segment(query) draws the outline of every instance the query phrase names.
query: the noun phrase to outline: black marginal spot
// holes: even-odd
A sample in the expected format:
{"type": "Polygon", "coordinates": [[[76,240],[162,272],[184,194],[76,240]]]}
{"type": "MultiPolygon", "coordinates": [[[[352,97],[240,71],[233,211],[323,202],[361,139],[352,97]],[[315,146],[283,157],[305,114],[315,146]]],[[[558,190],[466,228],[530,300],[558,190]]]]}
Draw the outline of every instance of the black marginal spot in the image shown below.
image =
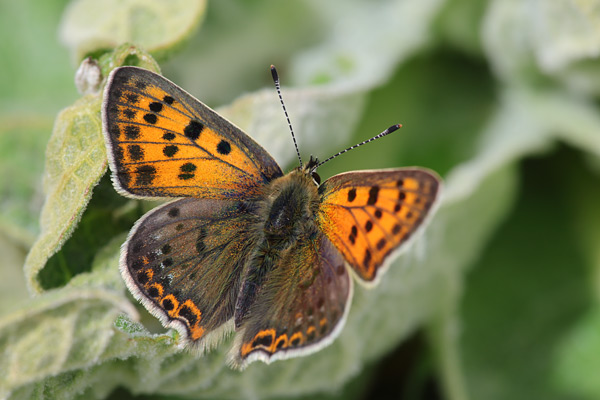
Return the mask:
{"type": "Polygon", "coordinates": [[[368,233],[369,232],[372,230],[373,226],[372,222],[369,220],[368,220],[365,225],[365,229],[368,233]]]}
{"type": "Polygon", "coordinates": [[[166,95],[165,97],[164,95],[163,101],[168,104],[170,105],[173,104],[174,100],[171,96],[166,95]]]}
{"type": "Polygon", "coordinates": [[[150,124],[154,124],[156,123],[158,118],[157,117],[155,114],[148,113],[144,115],[143,119],[150,124]]]}
{"type": "Polygon", "coordinates": [[[138,99],[139,99],[138,95],[133,93],[129,93],[125,96],[128,103],[132,103],[134,104],[138,103],[138,99]]]}
{"type": "Polygon", "coordinates": [[[252,343],[252,347],[262,346],[267,347],[267,348],[271,346],[273,340],[273,336],[271,335],[267,335],[265,336],[256,338],[252,343]]]}
{"type": "Polygon", "coordinates": [[[167,258],[162,261],[162,265],[165,267],[171,267],[173,264],[173,259],[169,257],[170,258],[167,258]]]}
{"type": "Polygon", "coordinates": [[[174,306],[173,302],[169,299],[165,299],[162,301],[162,305],[165,310],[169,311],[173,309],[174,307],[174,306]]]}
{"type": "Polygon", "coordinates": [[[369,191],[369,197],[367,203],[368,205],[372,205],[376,203],[378,198],[379,188],[378,186],[373,186],[369,191]]]}
{"type": "Polygon", "coordinates": [[[149,165],[145,165],[137,167],[136,171],[136,186],[150,186],[156,175],[156,167],[149,165]]]}
{"type": "Polygon", "coordinates": [[[394,208],[394,212],[398,213],[401,209],[401,205],[400,204],[396,204],[394,208]]]}
{"type": "Polygon", "coordinates": [[[134,260],[131,264],[131,268],[135,270],[138,270],[143,267],[144,264],[142,260],[142,259],[137,258],[139,259],[134,260]]]}
{"type": "Polygon", "coordinates": [[[296,347],[295,346],[299,345],[301,340],[300,337],[296,337],[291,341],[290,342],[290,346],[296,347]]]}
{"type": "Polygon", "coordinates": [[[404,183],[403,179],[399,179],[397,182],[397,187],[401,187],[405,184],[404,183]]]}
{"type": "Polygon", "coordinates": [[[312,341],[315,337],[315,330],[313,330],[309,333],[307,333],[307,339],[308,341],[312,341]]]}
{"type": "Polygon", "coordinates": [[[204,128],[203,124],[196,120],[192,120],[185,128],[184,131],[184,135],[190,139],[193,140],[197,140],[199,137],[201,133],[204,128]]]}
{"type": "Polygon", "coordinates": [[[192,309],[187,306],[182,306],[179,312],[179,316],[184,318],[188,321],[191,326],[195,325],[197,321],[197,317],[194,313],[192,309]]]}
{"type": "Polygon", "coordinates": [[[139,253],[141,250],[143,246],[143,245],[142,241],[138,241],[134,242],[131,248],[132,252],[135,253],[139,253]]]}
{"type": "Polygon", "coordinates": [[[136,113],[134,110],[130,109],[127,109],[123,110],[123,116],[124,114],[125,118],[130,119],[130,120],[135,118],[136,114],[136,113]]]}
{"type": "Polygon", "coordinates": [[[231,147],[230,143],[224,140],[221,140],[217,146],[217,152],[223,155],[228,155],[231,151],[231,147]]]}
{"type": "Polygon", "coordinates": [[[163,107],[163,106],[161,103],[157,102],[153,102],[149,104],[149,109],[154,112],[157,113],[161,112],[163,107]]]}
{"type": "Polygon", "coordinates": [[[176,138],[175,134],[171,133],[172,132],[168,132],[164,134],[163,134],[162,138],[165,140],[171,141],[176,138]]]}
{"type": "Polygon", "coordinates": [[[409,219],[411,219],[413,217],[413,213],[410,211],[409,210],[406,214],[406,218],[409,219]]]}
{"type": "Polygon", "coordinates": [[[139,145],[129,145],[128,148],[129,153],[131,160],[135,161],[139,161],[143,159],[144,157],[144,153],[142,149],[139,145]]]}
{"type": "Polygon", "coordinates": [[[281,340],[278,342],[277,343],[276,349],[281,349],[285,343],[285,340],[281,340]]]}
{"type": "Polygon", "coordinates": [[[357,189],[353,188],[348,191],[348,202],[353,202],[355,200],[356,196],[356,190],[357,189]]]}
{"type": "Polygon", "coordinates": [[[420,197],[416,197],[414,201],[415,204],[419,204],[421,203],[421,199],[420,197]]]}
{"type": "Polygon", "coordinates": [[[364,258],[363,263],[364,266],[367,267],[369,266],[371,259],[371,253],[369,249],[366,249],[364,258]]]}
{"type": "Polygon", "coordinates": [[[134,140],[138,138],[140,133],[140,129],[138,126],[132,125],[127,125],[124,130],[125,136],[129,139],[134,140]]]}
{"type": "Polygon", "coordinates": [[[144,284],[145,284],[150,280],[150,276],[149,278],[147,271],[143,270],[145,271],[142,271],[138,272],[137,277],[138,282],[143,285],[144,284]]]}
{"type": "Polygon", "coordinates": [[[354,236],[356,236],[358,232],[357,233],[357,228],[354,224],[354,226],[352,226],[351,230],[351,234],[354,236]]]}
{"type": "Polygon", "coordinates": [[[398,196],[399,200],[404,200],[406,196],[405,192],[401,191],[400,191],[398,196]]]}
{"type": "Polygon", "coordinates": [[[159,290],[154,286],[153,286],[148,289],[148,295],[151,297],[155,298],[159,296],[159,290]]]}
{"type": "Polygon", "coordinates": [[[375,212],[375,216],[378,220],[379,219],[382,217],[382,213],[381,210],[376,210],[375,212]]]}
{"type": "Polygon", "coordinates": [[[376,246],[377,250],[382,250],[384,246],[385,248],[386,243],[386,239],[385,238],[381,238],[377,243],[376,246]]]}
{"type": "Polygon", "coordinates": [[[165,244],[161,249],[162,254],[166,255],[170,253],[172,249],[171,245],[167,244],[165,244]]]}
{"type": "Polygon", "coordinates": [[[164,147],[163,152],[165,156],[169,157],[173,157],[178,151],[179,150],[178,146],[174,145],[168,145],[164,147]]]}
{"type": "Polygon", "coordinates": [[[400,233],[401,229],[401,228],[399,224],[395,224],[392,230],[392,233],[396,235],[396,234],[400,233]]]}
{"type": "Polygon", "coordinates": [[[168,216],[173,218],[178,217],[180,213],[180,209],[176,207],[171,207],[168,212],[168,216]]]}

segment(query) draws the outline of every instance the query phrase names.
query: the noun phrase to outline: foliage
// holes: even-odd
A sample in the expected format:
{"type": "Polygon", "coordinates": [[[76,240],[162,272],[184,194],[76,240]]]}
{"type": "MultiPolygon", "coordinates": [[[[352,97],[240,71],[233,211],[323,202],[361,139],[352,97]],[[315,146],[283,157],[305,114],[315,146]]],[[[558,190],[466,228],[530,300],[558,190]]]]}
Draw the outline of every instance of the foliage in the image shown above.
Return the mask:
{"type": "MultiPolygon", "coordinates": [[[[0,398],[107,398],[119,387],[130,393],[195,398],[275,398],[322,395],[326,398],[358,398],[376,377],[378,364],[419,329],[423,331],[433,366],[440,389],[447,399],[599,398],[600,347],[598,294],[600,221],[600,130],[598,64],[600,16],[592,1],[470,0],[281,2],[224,0],[207,3],[203,0],[98,2],[57,0],[42,2],[3,2],[0,29],[8,39],[0,44],[4,66],[0,86],[0,269],[4,276],[0,284],[0,398]],[[346,170],[419,165],[437,170],[446,180],[442,205],[421,238],[396,260],[379,286],[369,291],[357,286],[346,328],[332,345],[312,356],[265,365],[257,362],[241,373],[224,365],[230,339],[202,357],[177,348],[177,333],[163,330],[128,294],[118,272],[119,247],[132,223],[155,204],[121,198],[110,185],[100,121],[101,90],[78,96],[72,82],[76,67],[88,55],[98,60],[104,77],[119,64],[139,65],[158,71],[157,58],[165,75],[222,113],[261,143],[282,166],[293,166],[295,154],[268,69],[271,63],[278,65],[285,99],[303,155],[315,154],[320,158],[369,137],[398,121],[405,126],[400,132],[330,162],[318,172],[324,178],[346,170]]],[[[396,389],[409,398],[422,398],[422,392],[396,389]]]]}

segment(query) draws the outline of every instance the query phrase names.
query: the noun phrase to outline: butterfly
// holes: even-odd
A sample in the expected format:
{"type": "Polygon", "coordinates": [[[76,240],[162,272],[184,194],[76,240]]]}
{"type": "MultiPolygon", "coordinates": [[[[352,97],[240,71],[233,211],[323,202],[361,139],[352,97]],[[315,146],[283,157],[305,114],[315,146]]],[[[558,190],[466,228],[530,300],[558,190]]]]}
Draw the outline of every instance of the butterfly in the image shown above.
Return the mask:
{"type": "MultiPolygon", "coordinates": [[[[341,173],[321,183],[316,170],[320,163],[314,158],[285,175],[272,157],[248,135],[169,80],[148,70],[128,66],[114,69],[107,80],[102,111],[103,128],[114,186],[123,195],[134,198],[177,198],[147,213],[134,225],[121,249],[120,270],[128,289],[164,326],[179,331],[182,346],[205,350],[214,346],[228,333],[235,331],[236,335],[227,360],[232,367],[241,369],[257,359],[265,362],[310,354],[331,343],[340,332],[348,315],[353,289],[352,275],[367,286],[374,284],[385,270],[393,252],[402,249],[432,211],[439,196],[441,181],[435,172],[421,168],[386,169],[341,173]]],[[[273,66],[272,72],[280,98],[279,80],[273,66]]],[[[394,126],[377,136],[390,133],[399,126],[394,126]]]]}

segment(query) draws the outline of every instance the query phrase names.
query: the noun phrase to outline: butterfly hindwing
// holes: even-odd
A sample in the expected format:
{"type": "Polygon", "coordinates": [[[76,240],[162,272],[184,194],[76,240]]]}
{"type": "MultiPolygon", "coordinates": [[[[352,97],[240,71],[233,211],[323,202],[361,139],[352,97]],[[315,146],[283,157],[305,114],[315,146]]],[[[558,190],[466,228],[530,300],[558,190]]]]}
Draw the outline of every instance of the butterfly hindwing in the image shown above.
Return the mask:
{"type": "Polygon", "coordinates": [[[122,67],[114,70],[109,77],[105,94],[103,117],[104,130],[113,174],[113,180],[123,193],[137,197],[177,197],[190,196],[220,199],[224,198],[249,197],[256,195],[264,184],[281,175],[281,169],[264,149],[239,129],[173,83],[161,76],[150,71],[135,67],[122,67]]]}
{"type": "Polygon", "coordinates": [[[248,233],[252,219],[252,204],[235,201],[211,200],[187,198],[166,204],[146,214],[132,230],[127,241],[124,245],[121,260],[121,272],[129,288],[136,297],[143,302],[147,309],[167,326],[177,329],[188,342],[196,344],[204,343],[205,336],[221,327],[233,317],[236,298],[240,286],[242,269],[252,254],[253,242],[248,233]]]}
{"type": "Polygon", "coordinates": [[[434,172],[419,168],[397,169],[349,172],[337,175],[324,182],[319,189],[321,200],[318,219],[320,227],[341,253],[362,281],[373,282],[378,276],[387,256],[410,238],[421,225],[436,202],[441,181],[434,172]]]}
{"type": "Polygon", "coordinates": [[[257,359],[267,362],[312,353],[332,342],[343,326],[352,293],[352,281],[342,256],[322,233],[318,233],[315,238],[299,241],[280,258],[263,283],[236,337],[229,359],[230,363],[237,367],[242,367],[257,359]]]}

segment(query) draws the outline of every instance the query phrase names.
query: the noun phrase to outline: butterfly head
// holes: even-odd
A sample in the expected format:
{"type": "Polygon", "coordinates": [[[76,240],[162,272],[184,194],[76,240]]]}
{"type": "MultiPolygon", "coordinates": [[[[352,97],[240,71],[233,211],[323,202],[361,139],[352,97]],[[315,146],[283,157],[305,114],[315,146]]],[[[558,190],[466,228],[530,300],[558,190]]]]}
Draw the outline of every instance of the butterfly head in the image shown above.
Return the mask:
{"type": "Polygon", "coordinates": [[[311,177],[314,182],[318,187],[321,183],[321,179],[319,175],[316,171],[319,165],[319,160],[311,155],[310,160],[304,165],[299,167],[304,173],[311,177]]]}

